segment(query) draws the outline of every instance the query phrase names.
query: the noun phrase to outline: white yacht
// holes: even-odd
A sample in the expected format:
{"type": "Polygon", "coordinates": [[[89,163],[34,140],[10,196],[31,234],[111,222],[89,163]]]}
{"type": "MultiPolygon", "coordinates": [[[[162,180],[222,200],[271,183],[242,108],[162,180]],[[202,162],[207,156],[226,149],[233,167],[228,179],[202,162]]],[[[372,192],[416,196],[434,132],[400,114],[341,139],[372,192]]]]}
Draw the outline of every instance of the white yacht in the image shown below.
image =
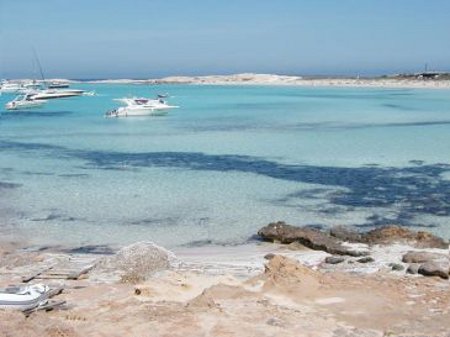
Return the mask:
{"type": "Polygon", "coordinates": [[[164,100],[162,95],[158,95],[158,98],[154,99],[144,98],[127,98],[115,99],[115,100],[125,104],[125,106],[114,109],[106,113],[106,117],[121,117],[144,116],[159,116],[168,115],[168,110],[179,107],[170,105],[164,100]]]}
{"type": "Polygon", "coordinates": [[[15,99],[9,102],[4,106],[8,110],[20,110],[25,109],[36,108],[40,107],[46,103],[46,100],[35,100],[34,95],[29,93],[30,94],[25,94],[17,96],[15,99]]]}
{"type": "Polygon", "coordinates": [[[34,92],[30,92],[33,96],[34,101],[35,100],[45,100],[50,99],[65,98],[69,97],[80,96],[84,94],[85,92],[84,90],[76,89],[45,89],[43,90],[39,90],[34,92]]]}
{"type": "Polygon", "coordinates": [[[49,89],[65,89],[70,87],[69,83],[62,81],[53,81],[47,84],[47,85],[49,89]]]}
{"type": "Polygon", "coordinates": [[[19,83],[14,83],[5,81],[0,84],[0,92],[3,93],[19,93],[22,89],[23,91],[23,86],[19,83]]]}

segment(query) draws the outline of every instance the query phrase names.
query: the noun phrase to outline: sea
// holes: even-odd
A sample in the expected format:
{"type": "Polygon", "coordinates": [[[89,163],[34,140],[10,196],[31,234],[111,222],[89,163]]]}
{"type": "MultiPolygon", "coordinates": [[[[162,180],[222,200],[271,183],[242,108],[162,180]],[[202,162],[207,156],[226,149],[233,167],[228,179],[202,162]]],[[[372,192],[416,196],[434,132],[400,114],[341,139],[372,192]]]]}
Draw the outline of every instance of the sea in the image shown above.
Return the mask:
{"type": "Polygon", "coordinates": [[[23,240],[34,246],[95,247],[123,246],[138,241],[151,241],[168,248],[216,245],[240,245],[255,242],[258,229],[271,222],[282,221],[299,226],[329,227],[335,225],[348,225],[364,230],[388,224],[396,224],[417,230],[426,230],[450,239],[450,90],[434,89],[411,89],[278,86],[97,84],[77,83],[71,87],[94,91],[97,95],[54,100],[39,109],[7,112],[3,105],[14,97],[5,93],[0,98],[0,236],[12,240],[23,240]],[[161,117],[104,118],[105,112],[119,105],[115,98],[139,96],[152,97],[159,93],[169,94],[168,103],[180,106],[161,117]]]}

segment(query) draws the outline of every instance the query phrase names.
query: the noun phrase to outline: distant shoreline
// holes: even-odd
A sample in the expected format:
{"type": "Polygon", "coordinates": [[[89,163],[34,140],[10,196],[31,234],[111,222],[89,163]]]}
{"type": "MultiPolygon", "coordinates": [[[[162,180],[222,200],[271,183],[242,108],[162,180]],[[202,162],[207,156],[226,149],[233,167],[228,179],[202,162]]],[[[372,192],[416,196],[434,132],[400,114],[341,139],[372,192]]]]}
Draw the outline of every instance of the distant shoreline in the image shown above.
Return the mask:
{"type": "Polygon", "coordinates": [[[204,85],[269,85],[292,86],[333,87],[363,87],[386,88],[422,88],[445,89],[450,89],[450,80],[446,79],[424,79],[400,77],[356,78],[306,78],[299,76],[280,75],[270,74],[259,74],[245,73],[247,74],[223,75],[193,76],[172,76],[159,79],[137,80],[128,79],[106,80],[89,81],[85,83],[129,84],[181,84],[204,85]]]}
{"type": "MultiPolygon", "coordinates": [[[[172,76],[156,79],[121,79],[79,80],[49,79],[46,81],[60,81],[72,83],[105,84],[136,84],[147,85],[170,84],[212,85],[262,85],[285,86],[329,87],[394,88],[443,89],[450,89],[450,75],[444,73],[443,78],[421,78],[416,75],[402,75],[375,77],[371,78],[331,77],[307,77],[288,75],[265,74],[243,73],[242,74],[224,75],[188,76],[172,76]]],[[[15,80],[14,82],[23,81],[27,80],[15,80]]]]}

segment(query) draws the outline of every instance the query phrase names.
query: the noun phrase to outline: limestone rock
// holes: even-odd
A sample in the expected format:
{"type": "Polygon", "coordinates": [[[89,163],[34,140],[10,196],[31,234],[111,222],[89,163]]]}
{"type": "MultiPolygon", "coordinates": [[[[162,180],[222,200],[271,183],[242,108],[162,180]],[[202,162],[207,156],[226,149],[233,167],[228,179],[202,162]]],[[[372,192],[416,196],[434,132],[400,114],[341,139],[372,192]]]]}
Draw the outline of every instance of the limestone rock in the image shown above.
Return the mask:
{"type": "Polygon", "coordinates": [[[343,262],[346,260],[343,257],[339,256],[329,256],[325,258],[325,263],[330,264],[338,264],[343,262]]]}
{"type": "Polygon", "coordinates": [[[271,253],[269,253],[265,255],[264,258],[264,259],[269,260],[270,260],[275,257],[275,254],[271,253]]]}
{"type": "Polygon", "coordinates": [[[314,250],[321,250],[331,254],[342,255],[359,256],[366,255],[366,252],[352,250],[342,245],[338,239],[316,229],[302,227],[296,227],[288,225],[284,222],[279,222],[275,223],[272,223],[262,228],[258,231],[258,235],[265,240],[290,244],[297,241],[303,245],[314,250]]]}
{"type": "Polygon", "coordinates": [[[330,229],[330,235],[339,239],[343,241],[346,241],[356,243],[362,242],[362,237],[361,233],[360,233],[348,226],[343,226],[339,225],[341,226],[335,226],[330,229]]]}
{"type": "Polygon", "coordinates": [[[406,268],[401,264],[397,263],[391,263],[390,262],[389,267],[391,267],[392,271],[402,271],[406,268]]]}
{"type": "Polygon", "coordinates": [[[136,283],[144,281],[155,272],[167,269],[170,267],[170,262],[175,259],[174,254],[161,247],[151,242],[139,242],[123,248],[113,256],[106,258],[97,265],[96,269],[108,272],[113,270],[120,273],[122,282],[129,283],[136,283]]]}
{"type": "Polygon", "coordinates": [[[448,279],[449,277],[449,265],[448,263],[430,262],[426,262],[419,267],[418,272],[420,274],[426,276],[438,276],[444,279],[448,279]]]}
{"type": "Polygon", "coordinates": [[[422,231],[416,232],[400,226],[390,225],[392,226],[386,226],[372,230],[363,235],[362,236],[363,241],[369,244],[389,244],[397,242],[404,242],[412,245],[418,248],[432,248],[449,249],[449,242],[430,233],[422,231]]]}
{"type": "Polygon", "coordinates": [[[418,263],[413,263],[409,265],[406,271],[406,273],[411,274],[418,274],[418,271],[421,265],[418,263]]]}
{"type": "Polygon", "coordinates": [[[357,262],[362,263],[370,263],[375,261],[372,257],[368,256],[369,257],[364,257],[357,260],[357,262]]]}
{"type": "Polygon", "coordinates": [[[402,262],[407,263],[422,263],[429,262],[437,260],[441,260],[443,261],[448,260],[448,256],[443,254],[415,251],[410,251],[403,255],[402,260],[402,262]]]}

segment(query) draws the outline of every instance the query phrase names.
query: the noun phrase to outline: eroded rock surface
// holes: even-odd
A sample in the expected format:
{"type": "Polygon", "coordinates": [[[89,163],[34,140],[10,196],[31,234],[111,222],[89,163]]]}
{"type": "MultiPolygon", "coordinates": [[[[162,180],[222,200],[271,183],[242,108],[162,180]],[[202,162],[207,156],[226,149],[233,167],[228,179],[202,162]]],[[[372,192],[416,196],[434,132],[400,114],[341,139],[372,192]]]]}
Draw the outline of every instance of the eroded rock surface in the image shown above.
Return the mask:
{"type": "Polygon", "coordinates": [[[110,272],[120,273],[121,281],[127,283],[136,283],[144,281],[154,273],[158,271],[169,269],[171,261],[175,259],[174,254],[167,250],[151,242],[140,242],[124,247],[114,255],[103,259],[95,268],[95,273],[110,272]]]}
{"type": "Polygon", "coordinates": [[[277,223],[272,223],[262,228],[258,232],[259,236],[268,241],[290,244],[294,242],[298,242],[307,247],[314,250],[321,250],[332,254],[339,255],[362,256],[368,254],[364,251],[357,251],[343,245],[340,240],[335,237],[331,236],[324,232],[316,229],[302,227],[302,228],[289,225],[284,222],[275,222],[277,223]]]}
{"type": "Polygon", "coordinates": [[[397,243],[397,242],[410,244],[417,248],[430,248],[449,249],[449,242],[428,232],[420,231],[417,232],[400,226],[390,225],[392,226],[386,226],[374,229],[362,235],[362,241],[371,245],[378,244],[388,244],[397,243]]]}

